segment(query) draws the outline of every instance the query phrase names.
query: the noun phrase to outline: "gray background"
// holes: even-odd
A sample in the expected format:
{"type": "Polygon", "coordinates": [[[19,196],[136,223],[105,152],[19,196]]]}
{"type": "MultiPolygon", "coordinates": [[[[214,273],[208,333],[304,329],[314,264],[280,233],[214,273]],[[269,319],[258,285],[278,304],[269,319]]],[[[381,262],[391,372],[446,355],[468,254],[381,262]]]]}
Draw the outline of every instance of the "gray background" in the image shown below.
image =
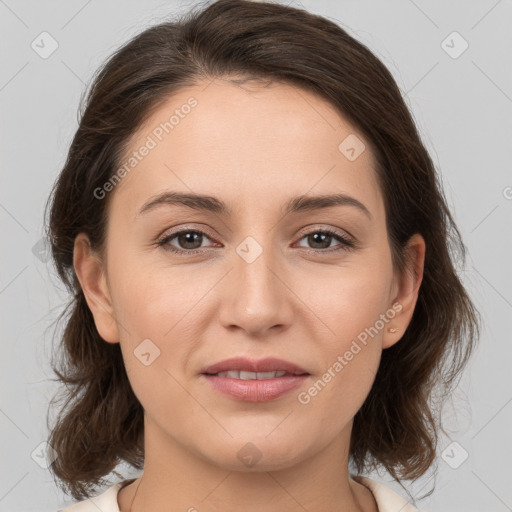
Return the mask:
{"type": "MultiPolygon", "coordinates": [[[[445,191],[469,251],[467,268],[460,272],[484,320],[480,345],[445,414],[450,436],[441,440],[435,493],[417,504],[423,511],[512,511],[511,463],[512,389],[510,385],[511,249],[512,176],[508,170],[512,159],[511,1],[412,1],[298,0],[290,3],[333,19],[373,50],[393,73],[417,121],[425,143],[441,173],[445,191]],[[466,40],[470,47],[458,56],[466,40]],[[456,30],[463,39],[451,35],[456,30]]],[[[77,110],[80,97],[93,72],[120,44],[166,15],[183,12],[194,2],[69,0],[29,1],[0,0],[1,55],[0,98],[2,113],[0,218],[3,242],[0,289],[2,328],[0,427],[1,439],[0,511],[53,510],[73,500],[58,491],[47,469],[40,466],[41,444],[47,438],[46,411],[56,389],[48,363],[53,331],[50,326],[67,298],[62,285],[49,272],[44,252],[37,249],[42,236],[42,211],[51,186],[65,160],[66,151],[77,125],[77,110]],[[44,60],[30,45],[45,30],[59,43],[56,51],[44,60]]],[[[408,486],[413,496],[421,496],[433,483],[431,474],[408,486]]],[[[387,475],[371,475],[389,482],[387,475]]],[[[403,494],[401,487],[389,484],[403,494]]]]}

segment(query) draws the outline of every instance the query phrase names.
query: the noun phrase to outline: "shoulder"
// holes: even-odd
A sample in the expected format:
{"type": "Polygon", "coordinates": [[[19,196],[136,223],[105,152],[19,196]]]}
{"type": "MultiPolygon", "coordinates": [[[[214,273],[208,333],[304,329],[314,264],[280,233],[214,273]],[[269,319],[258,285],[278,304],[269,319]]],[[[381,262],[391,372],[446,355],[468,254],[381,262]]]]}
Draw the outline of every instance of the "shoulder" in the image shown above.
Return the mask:
{"type": "Polygon", "coordinates": [[[117,500],[117,496],[120,489],[123,485],[123,481],[113,485],[97,496],[73,504],[59,510],[58,512],[96,512],[100,511],[105,512],[119,512],[119,508],[117,500]]]}
{"type": "Polygon", "coordinates": [[[378,507],[378,512],[395,512],[399,510],[401,512],[420,512],[419,510],[389,487],[382,483],[367,477],[351,475],[351,478],[366,487],[372,492],[378,507]]]}

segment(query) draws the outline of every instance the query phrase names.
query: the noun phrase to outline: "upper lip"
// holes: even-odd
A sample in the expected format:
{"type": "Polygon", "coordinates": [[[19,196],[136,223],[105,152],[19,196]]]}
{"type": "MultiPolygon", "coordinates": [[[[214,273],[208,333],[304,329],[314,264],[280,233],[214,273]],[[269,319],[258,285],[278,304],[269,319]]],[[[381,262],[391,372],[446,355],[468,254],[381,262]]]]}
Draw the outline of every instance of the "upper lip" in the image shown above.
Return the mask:
{"type": "Polygon", "coordinates": [[[308,374],[307,371],[295,364],[278,358],[267,358],[259,360],[252,360],[245,357],[232,357],[234,358],[227,359],[206,367],[201,370],[201,373],[206,374],[216,374],[222,372],[233,370],[243,371],[258,372],[283,371],[293,374],[308,374]]]}

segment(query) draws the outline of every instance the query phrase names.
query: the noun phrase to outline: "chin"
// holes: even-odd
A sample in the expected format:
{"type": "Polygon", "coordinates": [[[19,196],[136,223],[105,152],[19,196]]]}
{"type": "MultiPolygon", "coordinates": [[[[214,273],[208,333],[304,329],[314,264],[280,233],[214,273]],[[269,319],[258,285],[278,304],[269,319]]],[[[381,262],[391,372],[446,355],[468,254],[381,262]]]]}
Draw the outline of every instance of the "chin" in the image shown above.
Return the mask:
{"type": "Polygon", "coordinates": [[[295,465],[308,457],[303,442],[290,438],[276,436],[272,441],[261,434],[255,438],[251,438],[247,433],[237,438],[231,439],[225,443],[215,443],[216,449],[212,454],[211,450],[202,451],[202,456],[206,458],[212,463],[226,470],[241,472],[255,472],[284,470],[295,465]],[[297,446],[301,447],[299,452],[297,446]]]}

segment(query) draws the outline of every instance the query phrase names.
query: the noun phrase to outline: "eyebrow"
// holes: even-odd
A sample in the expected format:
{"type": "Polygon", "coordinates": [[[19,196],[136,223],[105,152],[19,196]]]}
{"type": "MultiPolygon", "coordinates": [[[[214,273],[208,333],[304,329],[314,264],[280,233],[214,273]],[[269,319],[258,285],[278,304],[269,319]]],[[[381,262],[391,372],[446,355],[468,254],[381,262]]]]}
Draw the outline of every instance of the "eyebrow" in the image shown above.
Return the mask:
{"type": "MultiPolygon", "coordinates": [[[[159,194],[151,199],[142,206],[137,216],[147,213],[163,205],[174,206],[184,206],[201,211],[209,211],[218,214],[228,216],[232,215],[232,210],[222,201],[217,198],[212,196],[193,193],[184,193],[167,191],[159,194]]],[[[304,195],[292,198],[285,204],[281,210],[283,216],[294,213],[313,211],[336,206],[349,206],[357,208],[362,212],[370,219],[372,219],[372,215],[363,203],[356,199],[345,194],[331,194],[327,195],[310,196],[304,195]]]]}

